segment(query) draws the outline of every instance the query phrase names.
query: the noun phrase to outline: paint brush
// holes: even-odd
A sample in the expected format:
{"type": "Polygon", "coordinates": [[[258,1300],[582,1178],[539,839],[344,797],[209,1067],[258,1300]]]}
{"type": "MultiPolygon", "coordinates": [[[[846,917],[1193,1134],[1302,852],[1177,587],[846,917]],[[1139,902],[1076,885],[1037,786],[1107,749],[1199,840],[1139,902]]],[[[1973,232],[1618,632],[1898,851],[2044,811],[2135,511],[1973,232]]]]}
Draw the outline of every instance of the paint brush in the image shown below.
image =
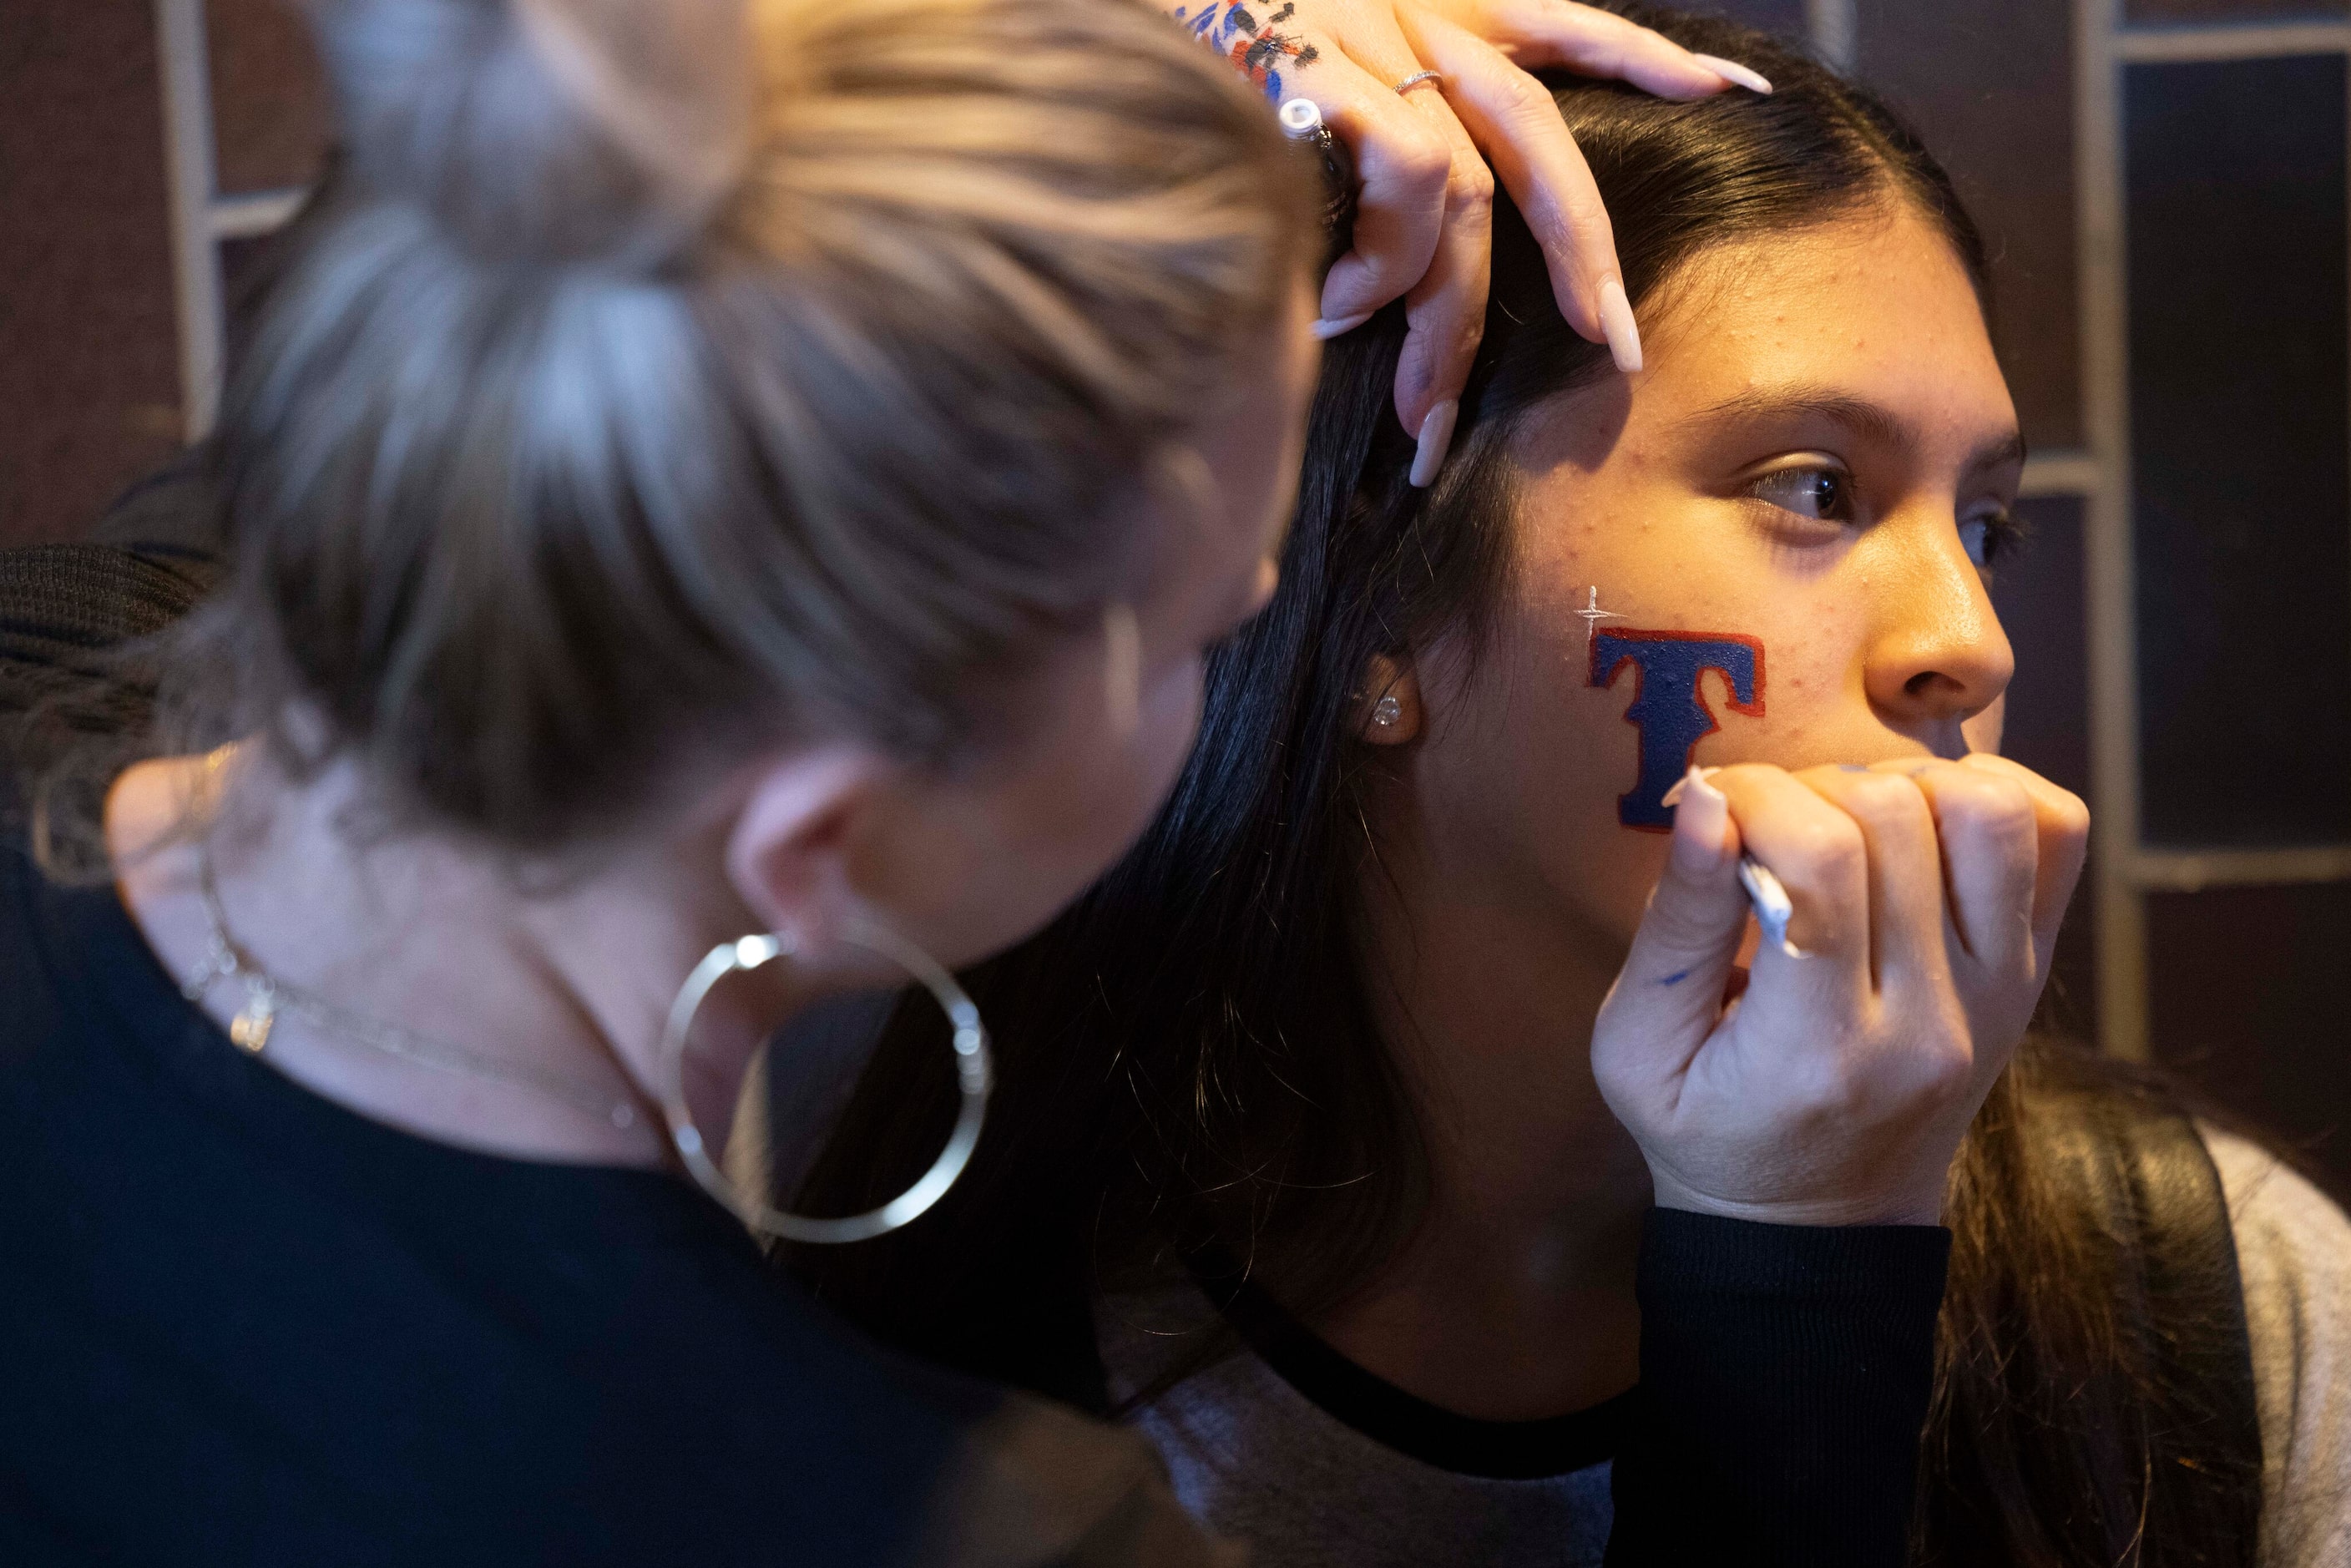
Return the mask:
{"type": "MultiPolygon", "coordinates": [[[[1741,852],[1737,875],[1748,896],[1764,938],[1779,947],[1788,957],[1800,958],[1807,956],[1788,938],[1788,928],[1793,914],[1792,900],[1777,875],[1749,853],[1741,852]]],[[[1692,778],[1703,783],[1711,770],[1692,766],[1684,779],[1676,782],[1662,798],[1663,805],[1677,806],[1692,778]]]]}
{"type": "Polygon", "coordinates": [[[1765,938],[1778,946],[1787,956],[1802,959],[1806,955],[1788,939],[1787,930],[1793,913],[1792,900],[1777,876],[1750,854],[1742,853],[1738,869],[1739,879],[1749,895],[1755,915],[1765,938]]]}

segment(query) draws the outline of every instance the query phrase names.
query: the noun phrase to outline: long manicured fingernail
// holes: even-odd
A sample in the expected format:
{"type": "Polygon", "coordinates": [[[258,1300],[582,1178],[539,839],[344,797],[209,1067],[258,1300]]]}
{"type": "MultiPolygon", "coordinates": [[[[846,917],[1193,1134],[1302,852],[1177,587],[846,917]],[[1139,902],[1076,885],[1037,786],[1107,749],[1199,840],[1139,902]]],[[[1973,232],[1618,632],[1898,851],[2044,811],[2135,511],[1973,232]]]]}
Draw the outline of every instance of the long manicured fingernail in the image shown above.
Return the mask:
{"type": "Polygon", "coordinates": [[[1670,807],[1678,805],[1693,777],[1704,785],[1719,769],[1715,768],[1700,768],[1693,765],[1686,775],[1675,782],[1661,798],[1661,804],[1670,807]]]}
{"type": "Polygon", "coordinates": [[[1416,453],[1408,476],[1410,484],[1416,487],[1426,487],[1434,482],[1448,452],[1458,414],[1458,399],[1447,399],[1433,406],[1425,417],[1417,435],[1416,453]]]}
{"type": "Polygon", "coordinates": [[[1719,57],[1692,53],[1692,60],[1732,83],[1760,95],[1769,95],[1774,90],[1770,80],[1750,68],[1719,57]]]}
{"type": "Polygon", "coordinates": [[[1311,326],[1311,334],[1319,340],[1327,340],[1345,334],[1363,325],[1370,319],[1373,313],[1368,311],[1343,318],[1334,319],[1323,318],[1316,319],[1311,326]]]}
{"type": "Polygon", "coordinates": [[[1634,373],[1643,370],[1644,359],[1638,327],[1621,281],[1614,277],[1604,281],[1599,287],[1599,310],[1601,324],[1616,368],[1623,373],[1634,373]]]}

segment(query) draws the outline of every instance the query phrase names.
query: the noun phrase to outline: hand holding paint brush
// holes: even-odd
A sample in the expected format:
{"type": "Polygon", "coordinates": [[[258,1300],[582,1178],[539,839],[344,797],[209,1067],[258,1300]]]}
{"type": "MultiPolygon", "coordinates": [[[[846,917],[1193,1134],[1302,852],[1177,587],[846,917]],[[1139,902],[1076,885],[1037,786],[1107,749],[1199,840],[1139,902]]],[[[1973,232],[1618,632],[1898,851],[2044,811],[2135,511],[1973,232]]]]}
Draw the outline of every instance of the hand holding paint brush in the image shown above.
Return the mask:
{"type": "Polygon", "coordinates": [[[2086,846],[2088,813],[2076,798],[2002,758],[1977,756],[1792,772],[1761,764],[1692,771],[1679,785],[1669,861],[1593,1031],[1593,1069],[1604,1096],[1643,1148],[1661,1206],[1794,1224],[1935,1223],[1960,1137],[2029,1024],[2086,846]],[[1746,989],[1725,1000],[1750,910],[1766,930],[1746,989]]]}
{"type": "MultiPolygon", "coordinates": [[[[1748,896],[1763,940],[1792,957],[1802,957],[1802,952],[1788,938],[1788,928],[1793,914],[1792,903],[1776,874],[1749,853],[1740,854],[1736,873],[1748,896]]],[[[1674,784],[1662,799],[1666,807],[1678,807],[1688,786],[1695,782],[1704,788],[1707,779],[1719,768],[1702,769],[1693,765],[1684,779],[1674,784]]]]}

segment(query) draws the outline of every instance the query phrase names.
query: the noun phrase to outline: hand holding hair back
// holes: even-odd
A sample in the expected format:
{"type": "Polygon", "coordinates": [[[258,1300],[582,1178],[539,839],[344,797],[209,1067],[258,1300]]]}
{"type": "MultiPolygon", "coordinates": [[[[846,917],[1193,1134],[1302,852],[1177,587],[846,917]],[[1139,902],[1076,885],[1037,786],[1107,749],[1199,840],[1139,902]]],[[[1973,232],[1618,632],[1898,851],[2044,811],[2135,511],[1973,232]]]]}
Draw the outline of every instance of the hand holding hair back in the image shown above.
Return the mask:
{"type": "Polygon", "coordinates": [[[1610,221],[1583,156],[1533,70],[1552,67],[1622,81],[1667,99],[1700,99],[1734,87],[1768,92],[1767,80],[1738,64],[1693,54],[1650,30],[1594,6],[1546,0],[1161,0],[1175,21],[1227,57],[1276,103],[1303,96],[1352,152],[1361,177],[1353,248],[1333,265],[1323,286],[1318,334],[1337,337],[1401,297],[1411,326],[1395,374],[1395,410],[1406,431],[1423,437],[1426,473],[1437,471],[1481,334],[1489,290],[1492,191],[1498,175],[1541,242],[1562,316],[1591,341],[1608,341],[1622,370],[1640,368],[1640,338],[1624,292],[1610,221]]]}
{"type": "Polygon", "coordinates": [[[1805,1225],[1935,1224],[1959,1141],[2030,1023],[2086,848],[2088,815],[2079,799],[2003,758],[1974,754],[1956,762],[1902,760],[1863,768],[1732,766],[1687,781],[1667,868],[1594,1028],[1593,1069],[1604,1097],[1642,1146],[1660,1205],[1742,1218],[1805,1225]],[[1789,936],[1803,957],[1762,944],[1744,994],[1723,1000],[1750,908],[1737,873],[1743,850],[1778,875],[1795,907],[1789,936]]]}

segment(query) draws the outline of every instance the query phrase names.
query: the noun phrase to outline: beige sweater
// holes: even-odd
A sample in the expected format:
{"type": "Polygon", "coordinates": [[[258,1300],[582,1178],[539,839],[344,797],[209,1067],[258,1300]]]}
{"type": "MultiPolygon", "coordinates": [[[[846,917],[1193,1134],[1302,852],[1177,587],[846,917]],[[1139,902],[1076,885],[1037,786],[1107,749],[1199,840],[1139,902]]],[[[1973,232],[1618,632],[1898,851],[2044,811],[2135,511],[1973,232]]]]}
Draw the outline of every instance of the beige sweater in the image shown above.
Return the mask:
{"type": "Polygon", "coordinates": [[[2351,1563],[2351,1221],[2311,1185],[2258,1146],[2209,1128],[2202,1129],[2222,1179],[2236,1234],[2264,1448],[2264,1562],[2272,1568],[2343,1568],[2351,1563]]]}

